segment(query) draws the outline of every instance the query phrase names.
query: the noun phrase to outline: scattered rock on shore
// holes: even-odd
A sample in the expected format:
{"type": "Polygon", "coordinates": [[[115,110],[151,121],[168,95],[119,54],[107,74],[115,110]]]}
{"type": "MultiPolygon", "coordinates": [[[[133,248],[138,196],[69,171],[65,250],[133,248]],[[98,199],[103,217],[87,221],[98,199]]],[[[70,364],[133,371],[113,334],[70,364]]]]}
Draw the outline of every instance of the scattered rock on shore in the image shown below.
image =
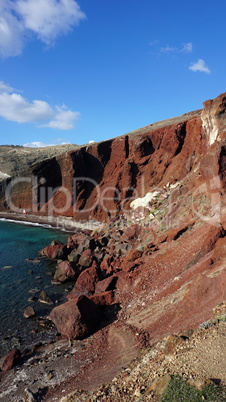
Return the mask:
{"type": "Polygon", "coordinates": [[[24,313],[24,317],[27,318],[35,317],[36,314],[32,306],[28,306],[25,310],[24,313]]]}
{"type": "Polygon", "coordinates": [[[45,290],[42,290],[40,293],[38,301],[41,303],[52,305],[53,303],[49,296],[47,294],[45,290]]]}
{"type": "Polygon", "coordinates": [[[12,367],[16,365],[21,355],[20,351],[19,350],[15,348],[10,353],[3,357],[0,361],[0,368],[2,371],[6,371],[11,369],[12,367]]]}

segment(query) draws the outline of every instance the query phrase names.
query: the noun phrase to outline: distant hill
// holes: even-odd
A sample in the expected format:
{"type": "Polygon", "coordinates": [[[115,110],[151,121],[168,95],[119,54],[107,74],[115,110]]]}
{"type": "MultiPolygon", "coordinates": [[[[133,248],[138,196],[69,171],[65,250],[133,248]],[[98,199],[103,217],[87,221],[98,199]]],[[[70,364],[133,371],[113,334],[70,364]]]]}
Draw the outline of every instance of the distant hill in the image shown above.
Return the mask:
{"type": "Polygon", "coordinates": [[[15,176],[22,174],[28,167],[43,161],[52,157],[57,156],[70,150],[75,150],[81,147],[74,144],[63,144],[65,145],[60,145],[38,148],[34,148],[19,146],[8,145],[4,145],[0,146],[0,180],[4,179],[9,176],[15,176]]]}

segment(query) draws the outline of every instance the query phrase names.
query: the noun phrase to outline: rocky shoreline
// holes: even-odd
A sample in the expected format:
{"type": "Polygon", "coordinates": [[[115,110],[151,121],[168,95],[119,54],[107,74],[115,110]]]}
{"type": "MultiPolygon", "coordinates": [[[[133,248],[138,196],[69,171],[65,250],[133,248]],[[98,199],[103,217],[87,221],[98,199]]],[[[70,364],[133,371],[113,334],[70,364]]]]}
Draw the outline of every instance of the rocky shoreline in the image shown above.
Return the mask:
{"type": "Polygon", "coordinates": [[[35,215],[30,213],[25,215],[25,214],[13,212],[6,212],[0,211],[0,219],[4,220],[8,220],[16,223],[33,224],[34,226],[38,225],[70,233],[78,232],[76,231],[81,230],[93,230],[101,226],[103,223],[93,220],[81,222],[74,221],[72,217],[59,217],[35,215]]]}
{"type": "MultiPolygon", "coordinates": [[[[160,345],[168,339],[168,334],[172,333],[180,338],[183,329],[195,328],[212,314],[212,309],[223,296],[217,283],[223,283],[220,274],[224,247],[218,254],[217,249],[224,244],[224,227],[214,228],[201,221],[186,218],[182,225],[177,229],[161,230],[165,217],[164,212],[168,201],[166,195],[163,199],[157,198],[153,207],[157,211],[150,217],[146,210],[125,215],[93,230],[71,233],[66,244],[56,241],[39,252],[39,258],[48,258],[56,264],[55,274],[52,280],[53,284],[68,283],[67,302],[53,308],[44,324],[54,323],[58,332],[57,338],[53,341],[36,345],[30,349],[20,352],[15,350],[1,361],[2,370],[0,374],[2,390],[0,400],[4,401],[9,395],[12,402],[17,401],[18,397],[26,399],[23,388],[28,388],[33,400],[60,401],[64,394],[72,393],[66,401],[89,400],[135,400],[149,389],[147,381],[141,382],[138,391],[134,384],[129,389],[121,385],[118,390],[113,379],[120,370],[127,368],[131,362],[153,345],[160,345]],[[183,262],[185,267],[189,266],[190,248],[185,258],[185,246],[189,243],[196,255],[205,243],[206,252],[198,263],[181,273],[174,268],[165,273],[163,278],[158,270],[165,258],[172,261],[181,257],[180,270],[183,262]],[[200,295],[193,292],[193,280],[201,291],[200,295]],[[192,291],[193,307],[188,296],[192,291]],[[188,315],[192,308],[193,315],[190,320],[188,315]],[[70,287],[70,280],[75,281],[75,285],[70,287]],[[215,293],[213,293],[211,284],[214,284],[215,293]],[[217,261],[216,268],[212,262],[217,261]],[[199,274],[200,269],[205,275],[199,274]],[[112,385],[102,387],[108,383],[112,385]],[[210,262],[207,257],[211,256],[210,262]]],[[[180,205],[176,212],[181,216],[189,209],[180,205]]],[[[153,388],[146,400],[158,398],[153,388]]],[[[220,305],[220,319],[225,315],[225,305],[220,305]]],[[[222,325],[217,317],[209,325],[222,325]]],[[[171,373],[157,370],[156,377],[171,373]]],[[[128,371],[122,371],[124,385],[124,375],[128,376],[128,371]]],[[[179,184],[176,191],[180,193],[181,189],[179,184]]],[[[156,375],[150,374],[153,382],[156,375]]],[[[220,383],[225,384],[222,377],[220,383]]]]}
{"type": "MultiPolygon", "coordinates": [[[[63,302],[51,307],[45,322],[53,324],[57,334],[56,339],[23,351],[14,350],[1,361],[1,386],[0,401],[13,401],[109,401],[178,401],[225,400],[225,361],[223,352],[225,348],[226,228],[226,150],[225,139],[226,93],[205,103],[203,111],[192,112],[175,119],[144,128],[134,133],[72,151],[31,168],[29,174],[42,179],[37,184],[37,205],[40,215],[46,211],[58,212],[52,206],[65,207],[64,192],[56,191],[52,197],[40,198],[43,193],[43,180],[52,189],[57,183],[68,192],[69,209],[64,213],[72,217],[17,216],[23,222],[51,226],[69,232],[67,242],[54,241],[39,252],[41,256],[55,263],[52,285],[65,284],[68,291],[63,302]],[[93,191],[93,186],[86,184],[88,176],[100,192],[93,191]],[[111,198],[106,198],[106,192],[115,189],[111,198]],[[74,219],[88,219],[79,225],[74,219]],[[188,383],[196,387],[188,390],[188,383]],[[106,223],[101,225],[96,219],[106,223]],[[163,389],[167,384],[166,395],[163,389]]],[[[22,186],[14,187],[11,196],[12,201],[28,210],[32,204],[31,181],[22,186]]],[[[3,181],[0,208],[5,211],[4,187],[7,183],[3,181]]],[[[48,301],[48,294],[41,297],[48,301]]],[[[10,214],[9,219],[17,217],[10,214]]]]}

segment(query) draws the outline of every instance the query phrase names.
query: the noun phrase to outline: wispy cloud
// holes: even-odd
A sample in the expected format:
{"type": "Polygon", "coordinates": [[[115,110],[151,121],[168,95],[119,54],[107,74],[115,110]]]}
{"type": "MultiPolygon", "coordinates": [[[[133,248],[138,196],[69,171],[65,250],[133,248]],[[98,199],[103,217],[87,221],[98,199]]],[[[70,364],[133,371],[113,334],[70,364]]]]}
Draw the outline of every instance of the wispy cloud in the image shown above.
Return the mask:
{"type": "Polygon", "coordinates": [[[75,112],[67,109],[65,105],[61,107],[57,106],[53,107],[45,101],[37,100],[29,101],[20,94],[14,89],[0,80],[0,116],[7,120],[22,123],[33,123],[41,127],[48,127],[56,129],[65,130],[73,129],[75,121],[77,120],[80,114],[79,112],[75,112]]]}
{"type": "Polygon", "coordinates": [[[190,43],[186,43],[182,45],[180,46],[182,47],[176,47],[168,45],[168,44],[160,48],[160,52],[163,53],[178,53],[176,54],[183,53],[191,53],[192,51],[192,42],[188,42],[190,43]]]}
{"type": "Polygon", "coordinates": [[[154,40],[150,42],[149,41],[149,46],[153,46],[159,43],[159,40],[154,40]]]}
{"type": "Polygon", "coordinates": [[[166,46],[160,48],[160,52],[163,53],[173,53],[178,52],[177,48],[167,45],[164,45],[166,46]]]}
{"type": "Polygon", "coordinates": [[[16,56],[22,53],[24,44],[28,36],[32,35],[48,45],[52,45],[58,36],[66,34],[82,21],[86,18],[85,14],[80,8],[78,4],[75,0],[17,0],[13,1],[7,0],[0,0],[0,56],[5,57],[16,56]]]}
{"type": "Polygon", "coordinates": [[[191,53],[193,49],[193,47],[192,42],[188,42],[190,43],[183,44],[183,46],[180,51],[182,53],[191,53]]]}
{"type": "Polygon", "coordinates": [[[211,73],[211,71],[203,59],[198,59],[198,61],[191,64],[192,65],[188,68],[192,71],[197,72],[197,71],[202,72],[209,74],[211,73]]]}

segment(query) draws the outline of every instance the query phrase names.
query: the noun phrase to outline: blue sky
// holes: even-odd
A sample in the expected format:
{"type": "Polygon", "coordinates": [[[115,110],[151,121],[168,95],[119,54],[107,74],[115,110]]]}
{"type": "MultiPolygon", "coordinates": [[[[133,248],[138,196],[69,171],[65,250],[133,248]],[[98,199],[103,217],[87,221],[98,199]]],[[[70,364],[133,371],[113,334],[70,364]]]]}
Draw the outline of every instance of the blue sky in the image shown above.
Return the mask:
{"type": "Polygon", "coordinates": [[[226,4],[223,0],[210,1],[206,0],[161,1],[141,0],[50,0],[0,0],[0,143],[17,145],[32,144],[56,144],[65,143],[84,144],[91,140],[99,141],[118,136],[160,120],[180,115],[189,111],[202,108],[203,101],[214,98],[226,90],[225,64],[226,60],[225,24],[226,4]]]}

